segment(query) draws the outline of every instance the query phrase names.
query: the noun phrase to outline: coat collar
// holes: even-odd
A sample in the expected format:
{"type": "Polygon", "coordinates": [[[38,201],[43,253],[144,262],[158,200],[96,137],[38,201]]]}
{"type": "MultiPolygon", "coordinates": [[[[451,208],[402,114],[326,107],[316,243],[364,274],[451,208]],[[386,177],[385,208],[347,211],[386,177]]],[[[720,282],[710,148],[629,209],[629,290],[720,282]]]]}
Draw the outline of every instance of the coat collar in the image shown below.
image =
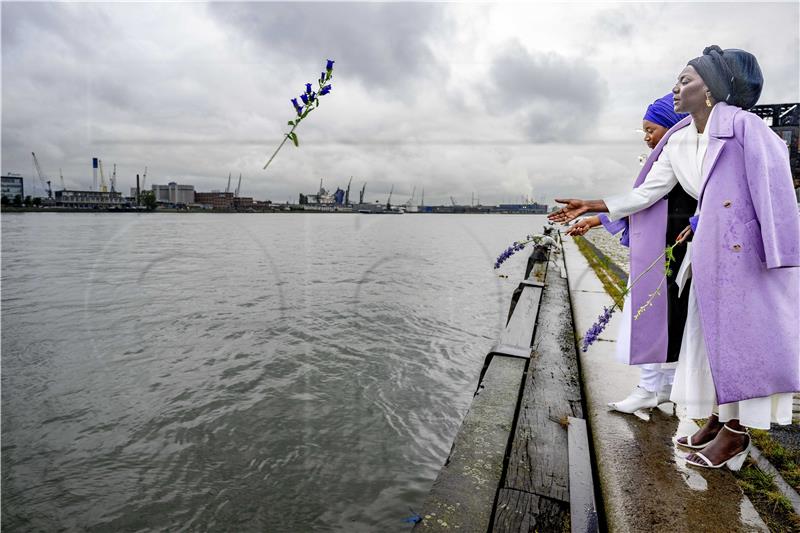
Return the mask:
{"type": "Polygon", "coordinates": [[[734,137],[733,124],[735,115],[741,108],[729,105],[723,102],[720,102],[716,104],[707,126],[709,134],[709,141],[707,150],[703,164],[702,183],[699,191],[698,206],[698,210],[702,205],[703,194],[709,178],[726,142],[724,139],[734,137]]]}
{"type": "Polygon", "coordinates": [[[737,107],[729,105],[724,102],[718,102],[715,107],[707,127],[709,128],[709,136],[719,138],[729,138],[734,136],[733,126],[734,116],[741,109],[737,107]]]}

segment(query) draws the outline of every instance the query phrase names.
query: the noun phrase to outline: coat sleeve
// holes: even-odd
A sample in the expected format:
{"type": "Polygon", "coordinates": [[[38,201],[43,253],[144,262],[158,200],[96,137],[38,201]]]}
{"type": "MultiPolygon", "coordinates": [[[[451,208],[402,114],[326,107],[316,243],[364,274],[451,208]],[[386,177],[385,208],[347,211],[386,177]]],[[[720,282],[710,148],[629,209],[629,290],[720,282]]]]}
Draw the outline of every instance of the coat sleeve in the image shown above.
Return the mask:
{"type": "Polygon", "coordinates": [[[767,269],[800,266],[800,219],[793,186],[787,148],[784,142],[758,117],[750,113],[740,113],[744,118],[743,150],[747,182],[757,219],[760,225],[766,260],[767,269]]]}
{"type": "Polygon", "coordinates": [[[616,221],[611,222],[606,214],[600,214],[598,217],[600,221],[606,230],[613,235],[622,231],[622,234],[620,238],[620,243],[625,246],[629,246],[629,236],[628,219],[624,218],[616,221]]]}
{"type": "Polygon", "coordinates": [[[608,210],[608,219],[612,222],[631,215],[649,207],[669,193],[678,182],[671,165],[668,153],[669,145],[665,146],[658,159],[654,162],[643,183],[637,187],[624,194],[603,198],[608,210]]]}

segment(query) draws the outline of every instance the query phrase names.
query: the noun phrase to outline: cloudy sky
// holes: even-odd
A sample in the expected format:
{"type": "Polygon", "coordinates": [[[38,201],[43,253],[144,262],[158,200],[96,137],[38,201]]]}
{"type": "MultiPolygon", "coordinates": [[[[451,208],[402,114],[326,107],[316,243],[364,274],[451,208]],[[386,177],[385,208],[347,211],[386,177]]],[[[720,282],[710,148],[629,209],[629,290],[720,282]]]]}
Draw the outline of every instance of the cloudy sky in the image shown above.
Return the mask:
{"type": "Polygon", "coordinates": [[[484,205],[528,197],[548,203],[557,195],[595,197],[629,188],[646,148],[637,129],[646,105],[670,90],[679,71],[708,44],[747,49],[758,57],[766,80],[760,103],[800,101],[800,3],[557,3],[549,4],[493,3],[23,3],[2,2],[2,171],[33,177],[32,150],[56,188],[61,168],[67,188],[86,188],[92,184],[91,157],[101,157],[108,174],[116,162],[119,190],[127,191],[147,165],[147,183],[186,182],[201,191],[226,188],[228,174],[243,175],[241,194],[281,202],[296,201],[298,192],[315,193],[321,178],[327,188],[344,187],[352,175],[354,190],[366,183],[366,199],[384,201],[392,185],[399,201],[425,189],[425,203],[470,203],[473,193],[484,205]],[[289,100],[319,76],[327,58],[335,59],[333,90],[298,129],[300,148],[287,145],[266,171],[261,169],[294,115],[289,100]]]}

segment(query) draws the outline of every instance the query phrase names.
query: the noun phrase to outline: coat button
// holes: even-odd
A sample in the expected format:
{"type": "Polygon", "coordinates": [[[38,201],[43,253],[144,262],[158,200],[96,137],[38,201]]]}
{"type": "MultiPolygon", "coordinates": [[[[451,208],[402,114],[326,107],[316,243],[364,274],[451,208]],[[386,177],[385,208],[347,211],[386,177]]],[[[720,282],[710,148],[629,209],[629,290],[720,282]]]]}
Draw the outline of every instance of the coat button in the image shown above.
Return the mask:
{"type": "Polygon", "coordinates": [[[736,252],[737,252],[741,251],[742,247],[742,245],[740,244],[735,244],[732,246],[732,250],[736,252]]]}
{"type": "Polygon", "coordinates": [[[723,203],[723,206],[726,208],[730,207],[732,204],[733,203],[729,200],[725,200],[723,203]]]}

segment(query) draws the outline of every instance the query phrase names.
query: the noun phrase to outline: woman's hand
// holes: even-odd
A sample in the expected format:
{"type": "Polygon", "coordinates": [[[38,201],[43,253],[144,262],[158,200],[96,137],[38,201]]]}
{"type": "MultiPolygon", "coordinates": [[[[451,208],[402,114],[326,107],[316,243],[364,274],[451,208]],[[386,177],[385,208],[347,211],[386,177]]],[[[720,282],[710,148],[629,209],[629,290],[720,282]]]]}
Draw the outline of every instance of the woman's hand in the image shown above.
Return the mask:
{"type": "Polygon", "coordinates": [[[572,236],[581,236],[585,234],[588,230],[601,224],[600,220],[598,216],[592,216],[580,220],[577,222],[567,230],[566,234],[572,236]]]}
{"type": "Polygon", "coordinates": [[[692,234],[693,233],[691,225],[688,225],[685,229],[681,231],[676,240],[676,244],[678,242],[682,242],[688,239],[692,234]]]}
{"type": "Polygon", "coordinates": [[[567,223],[590,210],[589,202],[579,199],[555,199],[556,202],[566,204],[564,207],[548,215],[548,219],[555,222],[567,223]]]}

